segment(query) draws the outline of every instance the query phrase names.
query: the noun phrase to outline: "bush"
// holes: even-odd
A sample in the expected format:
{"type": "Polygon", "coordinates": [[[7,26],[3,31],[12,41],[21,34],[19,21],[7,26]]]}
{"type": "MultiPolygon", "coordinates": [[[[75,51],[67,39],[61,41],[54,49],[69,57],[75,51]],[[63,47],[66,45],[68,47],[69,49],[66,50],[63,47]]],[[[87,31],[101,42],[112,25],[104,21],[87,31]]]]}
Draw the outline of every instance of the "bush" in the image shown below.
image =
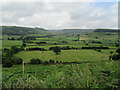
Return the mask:
{"type": "Polygon", "coordinates": [[[101,52],[101,50],[96,50],[99,52],[101,52]]]}
{"type": "Polygon", "coordinates": [[[15,57],[14,57],[10,60],[12,60],[14,64],[22,64],[23,60],[23,59],[15,57]]]}
{"type": "Polygon", "coordinates": [[[9,59],[5,59],[3,65],[3,67],[9,68],[13,66],[13,64],[11,60],[9,59]]]}
{"type": "Polygon", "coordinates": [[[56,61],[56,63],[59,63],[59,61],[56,61]]]}
{"type": "Polygon", "coordinates": [[[30,62],[30,64],[42,64],[42,61],[39,59],[31,59],[30,62]]]}
{"type": "Polygon", "coordinates": [[[120,53],[120,48],[115,51],[118,53],[120,53]]]}
{"type": "Polygon", "coordinates": [[[49,61],[45,61],[44,64],[47,65],[49,64],[49,61]]]}
{"type": "Polygon", "coordinates": [[[110,51],[110,54],[113,54],[113,51],[110,51]]]}
{"type": "Polygon", "coordinates": [[[54,64],[55,63],[54,60],[49,60],[50,65],[51,64],[54,64]]]}
{"type": "Polygon", "coordinates": [[[60,47],[56,47],[58,46],[54,47],[53,52],[57,54],[55,55],[57,55],[61,52],[60,47]]]}
{"type": "Polygon", "coordinates": [[[120,60],[120,54],[116,54],[111,56],[112,60],[120,60]]]}

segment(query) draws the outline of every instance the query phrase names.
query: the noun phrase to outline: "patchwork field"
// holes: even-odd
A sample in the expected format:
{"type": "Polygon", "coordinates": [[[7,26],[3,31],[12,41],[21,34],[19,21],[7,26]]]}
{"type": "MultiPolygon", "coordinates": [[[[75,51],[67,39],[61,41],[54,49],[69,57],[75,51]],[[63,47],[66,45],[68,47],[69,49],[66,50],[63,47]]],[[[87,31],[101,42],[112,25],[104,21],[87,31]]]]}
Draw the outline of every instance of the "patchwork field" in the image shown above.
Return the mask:
{"type": "Polygon", "coordinates": [[[1,55],[3,60],[2,71],[2,84],[3,88],[89,88],[87,89],[96,88],[102,88],[115,89],[119,87],[118,81],[120,80],[118,76],[119,76],[119,63],[118,59],[113,60],[113,55],[120,55],[115,51],[117,50],[119,46],[118,41],[118,35],[117,33],[107,32],[106,33],[100,32],[92,32],[94,31],[86,32],[72,33],[54,32],[44,31],[42,32],[47,32],[42,34],[39,33],[35,34],[36,33],[24,35],[23,33],[19,35],[15,35],[15,31],[12,35],[3,35],[2,42],[2,55],[1,55]],[[103,49],[98,49],[101,47],[106,47],[107,49],[101,48],[103,49]],[[34,62],[30,64],[30,62],[32,58],[34,62]],[[55,61],[54,63],[49,61],[51,60],[55,61]],[[51,46],[52,47],[54,48],[50,50],[51,46]],[[41,59],[42,63],[39,63],[41,59]],[[22,64],[24,60],[25,64],[22,64]],[[65,47],[69,47],[69,49],[67,48],[65,47]],[[85,48],[81,47],[86,47],[86,50],[85,48]],[[44,62],[48,62],[47,64],[44,62]],[[92,48],[90,49],[87,48],[92,48]],[[75,63],[72,62],[77,62],[75,63]]]}
{"type": "Polygon", "coordinates": [[[52,51],[23,51],[16,54],[14,55],[17,57],[18,57],[22,58],[25,62],[29,62],[31,60],[29,59],[35,58],[39,58],[40,60],[47,61],[51,59],[56,61],[71,62],[87,61],[94,61],[105,60],[109,60],[109,54],[105,54],[100,52],[98,52],[94,50],[62,50],[60,54],[58,55],[57,55],[52,51]]]}
{"type": "Polygon", "coordinates": [[[21,46],[22,45],[22,41],[17,41],[7,40],[3,40],[2,43],[2,47],[4,48],[8,48],[12,46],[21,46]]]}

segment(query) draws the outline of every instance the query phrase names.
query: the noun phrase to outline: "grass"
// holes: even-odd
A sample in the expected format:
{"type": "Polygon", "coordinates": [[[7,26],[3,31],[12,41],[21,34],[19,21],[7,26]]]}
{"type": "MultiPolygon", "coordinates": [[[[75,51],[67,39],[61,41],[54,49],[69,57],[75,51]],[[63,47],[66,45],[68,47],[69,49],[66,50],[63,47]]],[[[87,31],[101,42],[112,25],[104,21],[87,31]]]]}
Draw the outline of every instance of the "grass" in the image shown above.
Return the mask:
{"type": "Polygon", "coordinates": [[[22,36],[16,35],[2,35],[2,39],[7,40],[9,38],[14,38],[16,39],[22,36]]]}
{"type": "Polygon", "coordinates": [[[14,55],[17,57],[18,57],[22,58],[25,62],[29,62],[30,60],[30,59],[34,58],[38,58],[44,61],[47,61],[51,59],[57,61],[69,62],[72,61],[70,62],[79,61],[90,61],[103,60],[107,60],[109,59],[109,55],[102,53],[92,50],[62,50],[62,52],[58,55],[54,55],[56,54],[52,51],[22,51],[14,55]]]}
{"type": "MultiPolygon", "coordinates": [[[[24,72],[23,74],[23,70],[22,65],[14,65],[13,67],[9,68],[2,68],[2,84],[3,88],[118,88],[118,81],[120,80],[118,76],[119,72],[118,73],[119,69],[118,65],[120,62],[118,61],[109,61],[108,58],[109,60],[110,51],[113,51],[115,55],[115,49],[110,49],[108,50],[100,50],[103,52],[98,52],[94,50],[62,50],[62,52],[58,55],[54,55],[56,54],[52,51],[22,51],[14,55],[15,57],[19,57],[23,59],[26,63],[30,61],[30,59],[34,58],[38,58],[42,60],[43,61],[47,61],[51,59],[55,61],[70,62],[86,61],[90,61],[90,62],[78,64],[69,64],[65,65],[61,64],[51,65],[44,65],[38,64],[40,65],[35,65],[25,64],[24,72]]],[[[69,36],[65,35],[57,35],[59,36],[55,36],[47,38],[37,38],[37,40],[30,40],[34,42],[46,41],[49,44],[37,46],[39,45],[32,43],[27,43],[27,45],[25,48],[39,47],[42,48],[49,49],[49,47],[53,47],[58,46],[60,47],[67,46],[79,48],[87,46],[86,44],[81,41],[72,41],[78,39],[78,37],[70,35],[69,36]],[[62,41],[67,41],[68,43],[69,44],[64,44],[60,42],[62,41]],[[60,45],[51,45],[54,43],[58,43],[60,45]]],[[[90,32],[92,33],[88,33],[88,35],[80,34],[80,39],[82,40],[86,40],[87,43],[93,40],[100,41],[104,44],[89,44],[88,46],[107,46],[111,48],[117,48],[109,43],[114,43],[117,39],[117,34],[112,36],[104,35],[106,33],[100,33],[90,32]],[[95,39],[95,37],[97,37],[100,39],[95,39]],[[104,40],[102,39],[106,39],[106,41],[104,40]]],[[[22,41],[17,41],[7,40],[8,36],[9,37],[19,38],[21,36],[10,36],[4,35],[3,38],[4,40],[2,41],[3,45],[2,48],[9,48],[12,46],[20,46],[22,45],[22,41]]],[[[33,36],[35,35],[30,35],[33,36]]],[[[0,74],[1,76],[1,71],[0,74]]]]}
{"type": "Polygon", "coordinates": [[[107,62],[91,63],[80,64],[62,65],[52,65],[48,66],[40,65],[25,65],[25,72],[26,73],[22,74],[22,66],[20,65],[15,65],[11,68],[3,68],[3,87],[14,88],[52,88],[118,88],[118,82],[119,78],[117,75],[119,69],[118,66],[119,61],[111,61],[107,62]]]}
{"type": "Polygon", "coordinates": [[[8,40],[4,40],[3,39],[2,44],[3,49],[5,47],[18,46],[22,45],[22,41],[18,41],[8,40]]]}

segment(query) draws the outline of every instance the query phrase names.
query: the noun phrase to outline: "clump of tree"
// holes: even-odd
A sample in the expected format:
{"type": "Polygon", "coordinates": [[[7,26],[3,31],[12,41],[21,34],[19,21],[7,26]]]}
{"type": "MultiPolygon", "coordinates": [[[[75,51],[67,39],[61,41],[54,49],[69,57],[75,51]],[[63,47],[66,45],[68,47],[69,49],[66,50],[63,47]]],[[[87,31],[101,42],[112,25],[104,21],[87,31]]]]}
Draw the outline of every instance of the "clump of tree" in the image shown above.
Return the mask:
{"type": "Polygon", "coordinates": [[[101,50],[99,49],[96,51],[101,52],[101,50]]]}
{"type": "Polygon", "coordinates": [[[37,58],[37,59],[34,58],[30,60],[30,64],[41,64],[46,65],[51,64],[55,64],[55,61],[51,59],[48,61],[43,61],[37,58]]]}
{"type": "Polygon", "coordinates": [[[43,44],[47,44],[47,42],[37,42],[35,43],[39,45],[43,44]]]}
{"type": "Polygon", "coordinates": [[[11,60],[13,63],[14,64],[22,64],[23,63],[23,59],[21,58],[16,57],[12,57],[11,60]]]}
{"type": "Polygon", "coordinates": [[[102,44],[102,42],[98,41],[92,41],[93,44],[102,44]]]}
{"type": "Polygon", "coordinates": [[[80,49],[109,49],[109,47],[102,47],[104,46],[97,47],[91,46],[93,47],[83,47],[80,49]]]}
{"type": "Polygon", "coordinates": [[[119,43],[115,43],[115,46],[118,47],[120,46],[120,44],[119,43]]]}
{"type": "Polygon", "coordinates": [[[14,57],[12,56],[20,51],[24,49],[23,48],[19,48],[15,46],[12,46],[11,49],[9,49],[5,48],[2,52],[2,66],[5,67],[11,67],[15,64],[22,64],[22,61],[24,61],[20,58],[14,57]]]}
{"type": "Polygon", "coordinates": [[[58,46],[55,47],[52,49],[55,54],[58,55],[61,51],[60,47],[56,47],[58,46]]]}
{"type": "Polygon", "coordinates": [[[55,61],[50,59],[50,61],[49,59],[50,64],[54,64],[55,62],[55,61]]]}
{"type": "Polygon", "coordinates": [[[24,43],[23,42],[22,47],[26,47],[26,43],[24,43]]]}
{"type": "Polygon", "coordinates": [[[34,58],[30,60],[30,64],[42,64],[42,61],[39,59],[34,59],[34,58]]]}
{"type": "Polygon", "coordinates": [[[120,53],[120,49],[119,47],[116,51],[119,55],[120,53]]]}
{"type": "Polygon", "coordinates": [[[10,57],[6,58],[3,57],[2,60],[2,66],[8,68],[12,67],[14,65],[22,64],[23,60],[23,59],[16,57],[8,58],[10,57]]]}
{"type": "Polygon", "coordinates": [[[31,50],[43,51],[48,51],[46,49],[42,48],[34,47],[36,48],[28,48],[25,50],[33,51],[31,50]]]}
{"type": "Polygon", "coordinates": [[[110,59],[115,60],[120,60],[120,48],[119,48],[116,50],[117,54],[112,55],[111,54],[110,59]]]}
{"type": "Polygon", "coordinates": [[[15,54],[19,52],[20,51],[25,50],[23,48],[19,48],[15,46],[12,46],[11,49],[12,54],[15,54]]]}
{"type": "Polygon", "coordinates": [[[113,53],[113,51],[110,51],[111,56],[113,53]]]}
{"type": "Polygon", "coordinates": [[[116,55],[112,55],[112,58],[111,56],[112,60],[120,60],[120,54],[114,54],[116,55]]]}
{"type": "MultiPolygon", "coordinates": [[[[81,48],[77,48],[68,46],[63,46],[65,47],[60,47],[59,46],[60,50],[66,50],[75,49],[79,49],[81,48]]],[[[56,48],[54,47],[50,47],[49,50],[54,50],[56,48]]]]}
{"type": "Polygon", "coordinates": [[[2,67],[4,67],[9,68],[13,66],[13,64],[11,60],[12,59],[6,58],[2,58],[2,67]]]}
{"type": "Polygon", "coordinates": [[[98,39],[98,37],[95,37],[95,39],[98,39]]]}

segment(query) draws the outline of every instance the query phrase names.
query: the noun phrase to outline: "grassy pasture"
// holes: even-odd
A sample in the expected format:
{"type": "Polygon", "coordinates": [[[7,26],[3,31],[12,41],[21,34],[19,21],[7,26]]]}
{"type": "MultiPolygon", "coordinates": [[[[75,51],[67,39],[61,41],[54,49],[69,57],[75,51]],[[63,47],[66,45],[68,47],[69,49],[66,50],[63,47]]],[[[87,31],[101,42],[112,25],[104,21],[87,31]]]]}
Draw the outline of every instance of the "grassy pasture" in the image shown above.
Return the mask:
{"type": "Polygon", "coordinates": [[[25,62],[29,62],[30,60],[30,59],[34,58],[38,58],[44,61],[47,61],[51,59],[57,61],[69,62],[80,61],[91,61],[104,60],[108,60],[109,58],[109,54],[106,54],[102,53],[92,50],[62,50],[62,52],[58,55],[54,55],[56,54],[52,51],[22,51],[14,55],[17,57],[18,57],[22,58],[25,62]]]}
{"type": "Polygon", "coordinates": [[[21,46],[22,45],[22,41],[18,41],[8,40],[4,40],[2,41],[2,45],[3,49],[5,47],[17,46],[21,46]]]}
{"type": "Polygon", "coordinates": [[[2,39],[7,40],[9,38],[14,38],[16,39],[22,36],[16,35],[2,35],[2,39]]]}
{"type": "Polygon", "coordinates": [[[86,33],[89,35],[81,34],[81,38],[85,39],[86,40],[96,40],[95,36],[96,38],[97,36],[99,40],[103,40],[103,39],[107,40],[111,40],[114,41],[118,39],[118,33],[114,33],[106,32],[98,32],[100,33],[96,32],[89,32],[91,33],[86,33]],[[112,34],[110,35],[105,35],[107,34],[112,34]]]}
{"type": "MultiPolygon", "coordinates": [[[[30,41],[37,42],[45,41],[49,44],[42,45],[38,45],[34,43],[26,43],[27,45],[25,49],[29,48],[38,47],[48,49],[51,47],[59,46],[60,47],[67,46],[79,48],[89,46],[107,46],[110,48],[115,48],[113,49],[105,50],[101,50],[101,52],[100,52],[93,50],[61,50],[61,53],[58,55],[54,55],[56,54],[52,51],[21,51],[13,56],[22,58],[27,64],[32,58],[38,58],[43,61],[47,61],[51,59],[55,61],[69,62],[90,61],[92,62],[90,62],[78,64],[69,64],[65,65],[61,64],[49,65],[44,65],[38,64],[40,65],[35,65],[25,64],[24,67],[24,74],[23,71],[23,66],[21,65],[14,65],[13,67],[9,68],[3,68],[2,71],[2,76],[3,84],[2,82],[3,87],[7,87],[10,88],[14,87],[25,88],[25,87],[29,88],[112,88],[117,88],[118,86],[118,80],[120,80],[118,77],[118,73],[119,69],[118,65],[119,61],[109,61],[110,51],[113,51],[114,55],[116,52],[116,47],[113,45],[109,43],[113,42],[114,44],[117,39],[117,34],[113,35],[105,35],[105,33],[101,33],[91,32],[87,34],[89,35],[81,34],[80,35],[80,40],[84,40],[87,42],[85,43],[82,41],[72,41],[78,39],[78,37],[73,35],[60,35],[47,38],[36,38],[36,40],[32,40],[30,41]],[[87,45],[85,44],[93,40],[98,41],[99,41],[103,43],[104,44],[96,44],[90,43],[87,45]],[[61,41],[65,41],[69,42],[67,44],[63,43],[61,43],[61,41]],[[51,45],[54,43],[58,43],[58,45],[51,45]],[[94,38],[98,36],[98,39],[94,38]]],[[[2,44],[3,44],[2,48],[9,48],[12,46],[20,46],[22,45],[22,41],[17,41],[7,40],[8,37],[11,38],[11,37],[18,38],[21,36],[7,36],[3,35],[3,39],[2,44]]],[[[42,36],[38,34],[36,35],[30,35],[33,36],[42,36]]]]}

